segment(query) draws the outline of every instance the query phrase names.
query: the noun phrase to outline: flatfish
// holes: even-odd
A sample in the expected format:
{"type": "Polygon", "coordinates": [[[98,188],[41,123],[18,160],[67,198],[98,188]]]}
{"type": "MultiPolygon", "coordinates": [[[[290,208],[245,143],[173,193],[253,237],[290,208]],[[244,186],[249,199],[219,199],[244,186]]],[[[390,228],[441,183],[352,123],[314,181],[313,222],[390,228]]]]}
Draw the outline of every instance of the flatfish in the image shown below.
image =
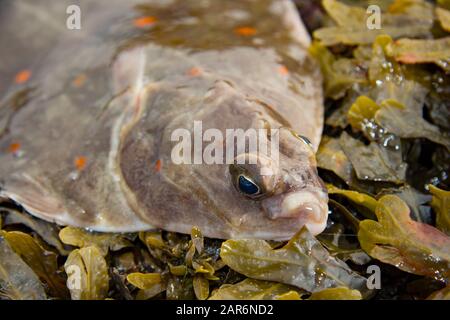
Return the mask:
{"type": "Polygon", "coordinates": [[[310,40],[293,3],[287,0],[213,0],[53,1],[7,0],[0,3],[0,176],[0,197],[16,202],[34,216],[63,225],[70,225],[103,232],[132,232],[157,228],[188,234],[195,225],[209,238],[253,238],[287,240],[304,225],[314,234],[322,232],[326,225],[328,213],[326,189],[317,174],[315,155],[323,129],[323,101],[320,70],[307,51],[310,40]],[[249,148],[254,131],[258,138],[258,149],[249,148]]]}

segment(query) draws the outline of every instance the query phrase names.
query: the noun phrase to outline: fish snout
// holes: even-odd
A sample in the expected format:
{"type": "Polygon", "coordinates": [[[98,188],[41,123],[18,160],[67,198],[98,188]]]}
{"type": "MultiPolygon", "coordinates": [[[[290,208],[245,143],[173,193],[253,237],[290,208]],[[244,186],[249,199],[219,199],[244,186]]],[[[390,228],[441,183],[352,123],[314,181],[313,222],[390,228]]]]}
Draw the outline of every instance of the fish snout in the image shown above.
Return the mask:
{"type": "Polygon", "coordinates": [[[328,197],[326,192],[320,188],[316,190],[300,190],[292,191],[267,198],[262,201],[262,207],[268,218],[272,220],[281,219],[300,219],[313,235],[320,234],[326,227],[328,215],[328,197]]]}

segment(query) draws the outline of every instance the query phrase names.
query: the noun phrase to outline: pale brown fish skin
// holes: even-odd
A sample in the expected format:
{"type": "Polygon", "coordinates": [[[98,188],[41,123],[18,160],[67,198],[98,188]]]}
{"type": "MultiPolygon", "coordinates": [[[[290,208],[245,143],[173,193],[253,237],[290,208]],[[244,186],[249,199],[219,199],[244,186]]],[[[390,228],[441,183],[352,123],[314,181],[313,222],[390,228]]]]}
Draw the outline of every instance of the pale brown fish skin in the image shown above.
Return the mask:
{"type": "MultiPolygon", "coordinates": [[[[197,225],[205,236],[216,238],[256,238],[282,240],[288,239],[305,224],[315,235],[325,228],[328,212],[326,191],[317,173],[314,155],[320,141],[323,124],[323,107],[320,70],[307,52],[309,39],[292,3],[284,0],[232,1],[107,1],[80,1],[83,29],[69,31],[65,26],[64,0],[52,8],[52,0],[45,9],[25,0],[8,4],[16,14],[6,24],[13,25],[30,18],[22,33],[45,28],[47,35],[30,45],[31,55],[0,51],[1,86],[21,69],[31,69],[31,77],[26,83],[9,85],[1,94],[0,161],[1,196],[16,201],[32,214],[49,221],[107,232],[129,232],[159,228],[169,231],[188,233],[197,225]],[[260,165],[244,166],[268,193],[263,199],[251,200],[235,189],[229,165],[177,165],[171,161],[171,151],[176,143],[169,139],[176,128],[192,129],[195,120],[202,121],[203,129],[214,128],[221,129],[280,128],[280,160],[269,180],[256,175],[260,165]],[[61,26],[50,29],[39,14],[45,10],[52,14],[61,26]],[[136,25],[133,19],[152,16],[148,25],[136,25]],[[309,137],[312,147],[293,133],[309,137]],[[2,64],[4,54],[10,61],[9,65],[2,64]],[[34,19],[26,6],[34,7],[34,19]]],[[[1,38],[0,44],[11,41],[13,48],[23,48],[26,36],[16,39],[1,38]]]]}

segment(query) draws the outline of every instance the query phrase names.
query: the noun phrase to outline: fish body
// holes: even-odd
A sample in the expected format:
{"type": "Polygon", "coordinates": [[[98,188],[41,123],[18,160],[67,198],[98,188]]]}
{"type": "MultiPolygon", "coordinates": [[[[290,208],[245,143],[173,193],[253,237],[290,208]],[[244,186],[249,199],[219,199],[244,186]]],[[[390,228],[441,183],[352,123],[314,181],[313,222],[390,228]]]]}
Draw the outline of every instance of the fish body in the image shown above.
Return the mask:
{"type": "Polygon", "coordinates": [[[205,236],[216,238],[256,238],[282,240],[289,238],[305,224],[315,235],[324,229],[327,221],[327,194],[317,173],[314,155],[320,140],[323,124],[323,107],[320,70],[307,51],[309,39],[293,4],[288,0],[202,1],[195,0],[151,1],[79,1],[81,29],[68,29],[67,20],[75,11],[66,10],[71,3],[64,1],[49,1],[47,5],[25,0],[3,2],[3,11],[10,13],[0,23],[4,30],[11,30],[26,20],[15,36],[8,32],[0,37],[0,102],[0,196],[15,201],[32,214],[48,221],[106,232],[130,232],[160,228],[168,231],[188,233],[197,225],[205,236]],[[200,123],[203,134],[210,128],[222,135],[223,140],[200,141],[202,151],[211,142],[220,147],[226,147],[228,129],[277,131],[278,150],[276,162],[272,155],[262,156],[246,151],[234,155],[234,163],[177,162],[172,158],[180,140],[174,140],[174,132],[188,132],[191,145],[198,145],[195,129],[200,123]],[[238,159],[253,158],[254,164],[239,163],[238,159]],[[271,175],[261,174],[261,168],[270,169],[271,175]]]}

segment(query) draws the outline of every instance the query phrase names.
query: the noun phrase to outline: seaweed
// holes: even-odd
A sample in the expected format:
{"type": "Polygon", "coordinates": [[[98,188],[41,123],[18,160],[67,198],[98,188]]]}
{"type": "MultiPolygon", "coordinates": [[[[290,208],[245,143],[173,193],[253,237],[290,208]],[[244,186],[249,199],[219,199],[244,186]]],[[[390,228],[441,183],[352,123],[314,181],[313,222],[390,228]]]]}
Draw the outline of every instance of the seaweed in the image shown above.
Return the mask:
{"type": "Polygon", "coordinates": [[[29,300],[31,299],[42,300],[47,298],[43,284],[40,281],[38,277],[33,271],[13,250],[3,236],[0,236],[0,298],[16,300],[29,300]]]}
{"type": "Polygon", "coordinates": [[[244,299],[249,300],[299,300],[302,294],[307,292],[294,287],[280,283],[268,281],[258,280],[248,278],[233,285],[227,284],[222,286],[214,291],[209,299],[212,300],[240,300],[244,299]]]}
{"type": "Polygon", "coordinates": [[[59,272],[59,267],[57,261],[57,254],[46,250],[31,236],[25,233],[18,231],[14,231],[8,232],[4,231],[0,231],[0,235],[5,239],[14,252],[22,258],[24,262],[28,265],[44,284],[47,289],[49,296],[65,298],[68,297],[68,290],[65,284],[65,278],[62,273],[59,272]]]}
{"type": "Polygon", "coordinates": [[[434,210],[436,214],[436,227],[448,235],[450,235],[450,191],[442,190],[432,185],[429,185],[429,188],[432,195],[431,205],[434,210]]]}
{"type": "Polygon", "coordinates": [[[328,300],[333,299],[450,299],[450,216],[449,199],[450,143],[449,134],[450,68],[450,1],[440,0],[435,3],[423,0],[338,1],[324,0],[321,7],[319,1],[296,1],[314,37],[309,52],[318,60],[323,74],[326,112],[324,134],[316,156],[320,174],[328,189],[330,214],[326,231],[315,237],[303,228],[288,242],[236,239],[221,240],[205,238],[197,227],[193,227],[191,236],[158,230],[126,234],[99,233],[71,227],[63,228],[30,216],[14,203],[0,203],[0,299],[200,299],[328,300]],[[374,292],[367,288],[365,274],[368,266],[378,266],[382,273],[381,289],[374,292]],[[367,29],[367,6],[377,4],[382,9],[382,27],[374,30],[367,29]]]}
{"type": "Polygon", "coordinates": [[[383,13],[383,22],[380,28],[368,28],[367,23],[369,16],[366,9],[356,6],[350,6],[335,0],[324,0],[323,3],[324,8],[328,14],[334,21],[336,26],[320,28],[313,33],[314,37],[320,41],[323,45],[330,46],[339,44],[350,45],[359,45],[370,44],[375,41],[377,36],[387,34],[394,38],[411,37],[425,37],[430,35],[433,24],[433,6],[423,0],[411,1],[406,1],[398,0],[391,4],[387,12],[383,13]]]}
{"type": "Polygon", "coordinates": [[[324,289],[343,286],[362,291],[367,291],[365,278],[353,271],[342,261],[331,256],[327,250],[309,232],[306,228],[302,228],[286,245],[279,249],[273,250],[265,240],[227,240],[222,244],[221,257],[229,267],[251,278],[274,281],[292,285],[310,292],[316,292],[324,289]]]}
{"type": "Polygon", "coordinates": [[[89,246],[73,250],[68,257],[64,265],[65,270],[68,276],[68,287],[70,290],[72,300],[102,300],[107,298],[109,287],[109,281],[108,266],[106,261],[103,256],[102,252],[95,246],[89,246]]]}

